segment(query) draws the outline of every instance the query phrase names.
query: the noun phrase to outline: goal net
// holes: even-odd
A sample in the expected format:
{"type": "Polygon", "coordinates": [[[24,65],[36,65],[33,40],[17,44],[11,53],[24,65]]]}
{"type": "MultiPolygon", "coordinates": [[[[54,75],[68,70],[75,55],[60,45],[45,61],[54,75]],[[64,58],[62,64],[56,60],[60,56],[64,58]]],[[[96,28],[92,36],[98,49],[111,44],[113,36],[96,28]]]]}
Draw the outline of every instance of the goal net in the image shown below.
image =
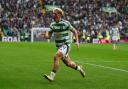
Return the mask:
{"type": "MultiPolygon", "coordinates": [[[[49,43],[50,40],[48,38],[48,40],[44,38],[44,33],[45,31],[49,31],[50,29],[51,28],[47,28],[43,27],[45,28],[32,28],[31,31],[31,42],[42,41],[48,41],[49,43]]],[[[72,43],[72,33],[70,33],[70,40],[72,43]]],[[[54,40],[54,36],[53,38],[54,35],[53,33],[51,41],[53,40],[54,40]]]]}
{"type": "Polygon", "coordinates": [[[44,37],[44,33],[45,31],[49,31],[50,29],[45,27],[43,28],[35,28],[35,27],[31,29],[31,42],[42,41],[47,41],[44,37]]]}

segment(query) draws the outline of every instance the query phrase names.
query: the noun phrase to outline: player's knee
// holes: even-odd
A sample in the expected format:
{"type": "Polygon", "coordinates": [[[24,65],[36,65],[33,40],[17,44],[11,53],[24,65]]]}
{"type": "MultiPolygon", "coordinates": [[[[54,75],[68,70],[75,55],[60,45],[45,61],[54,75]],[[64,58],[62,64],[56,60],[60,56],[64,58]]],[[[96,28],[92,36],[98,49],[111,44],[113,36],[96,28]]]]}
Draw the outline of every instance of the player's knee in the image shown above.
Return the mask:
{"type": "Polygon", "coordinates": [[[62,58],[62,55],[58,53],[56,53],[55,57],[54,55],[54,60],[57,61],[62,58]]]}
{"type": "Polygon", "coordinates": [[[56,57],[62,58],[63,56],[63,54],[61,52],[57,52],[56,55],[56,57]]]}

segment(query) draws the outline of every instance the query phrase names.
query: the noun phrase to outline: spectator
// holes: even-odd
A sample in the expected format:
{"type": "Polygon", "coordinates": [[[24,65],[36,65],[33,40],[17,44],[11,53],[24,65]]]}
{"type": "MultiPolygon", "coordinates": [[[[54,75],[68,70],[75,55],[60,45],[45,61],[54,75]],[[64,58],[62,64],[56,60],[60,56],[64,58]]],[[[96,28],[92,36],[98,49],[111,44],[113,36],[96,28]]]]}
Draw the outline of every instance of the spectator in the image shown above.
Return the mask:
{"type": "Polygon", "coordinates": [[[119,20],[120,28],[121,35],[125,36],[124,35],[127,30],[126,31],[128,24],[128,1],[126,0],[0,0],[0,22],[2,25],[2,29],[4,33],[4,35],[10,35],[10,34],[15,36],[19,34],[19,32],[20,32],[24,31],[30,34],[32,26],[33,27],[48,27],[51,21],[52,21],[51,16],[51,12],[49,12],[45,13],[44,9],[42,11],[42,7],[44,8],[44,5],[54,5],[58,6],[64,10],[65,12],[65,19],[69,20],[75,28],[79,29],[79,32],[82,33],[84,29],[86,33],[89,37],[96,37],[97,34],[95,34],[96,32],[99,33],[102,29],[103,31],[103,27],[108,30],[111,28],[111,25],[115,19],[118,20],[119,20]],[[117,9],[118,13],[113,13],[110,15],[107,13],[103,13],[102,8],[102,7],[109,6],[114,7],[117,9]],[[11,33],[9,34],[5,33],[7,32],[11,33]]]}

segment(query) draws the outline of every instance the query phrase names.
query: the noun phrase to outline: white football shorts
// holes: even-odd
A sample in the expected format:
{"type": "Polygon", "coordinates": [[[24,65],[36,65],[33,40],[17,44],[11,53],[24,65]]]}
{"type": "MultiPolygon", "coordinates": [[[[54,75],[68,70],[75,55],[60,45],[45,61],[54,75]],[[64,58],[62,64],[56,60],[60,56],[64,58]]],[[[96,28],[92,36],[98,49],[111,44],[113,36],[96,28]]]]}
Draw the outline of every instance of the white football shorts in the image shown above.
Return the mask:
{"type": "Polygon", "coordinates": [[[119,40],[118,39],[118,36],[112,36],[112,40],[115,41],[119,40]]]}
{"type": "Polygon", "coordinates": [[[61,52],[63,55],[63,57],[67,57],[69,52],[70,52],[71,46],[70,48],[70,44],[65,44],[67,45],[62,45],[62,46],[58,48],[58,52],[61,52]]]}

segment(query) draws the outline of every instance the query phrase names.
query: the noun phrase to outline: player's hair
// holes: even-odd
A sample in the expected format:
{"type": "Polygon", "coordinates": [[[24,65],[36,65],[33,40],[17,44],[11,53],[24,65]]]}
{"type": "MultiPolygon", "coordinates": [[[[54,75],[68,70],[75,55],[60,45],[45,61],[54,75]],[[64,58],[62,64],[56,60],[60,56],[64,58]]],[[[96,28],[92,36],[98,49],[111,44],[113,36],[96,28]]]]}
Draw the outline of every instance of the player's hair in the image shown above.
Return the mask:
{"type": "Polygon", "coordinates": [[[62,9],[58,8],[54,8],[53,11],[54,13],[56,11],[63,16],[64,16],[64,13],[62,9]]]}

